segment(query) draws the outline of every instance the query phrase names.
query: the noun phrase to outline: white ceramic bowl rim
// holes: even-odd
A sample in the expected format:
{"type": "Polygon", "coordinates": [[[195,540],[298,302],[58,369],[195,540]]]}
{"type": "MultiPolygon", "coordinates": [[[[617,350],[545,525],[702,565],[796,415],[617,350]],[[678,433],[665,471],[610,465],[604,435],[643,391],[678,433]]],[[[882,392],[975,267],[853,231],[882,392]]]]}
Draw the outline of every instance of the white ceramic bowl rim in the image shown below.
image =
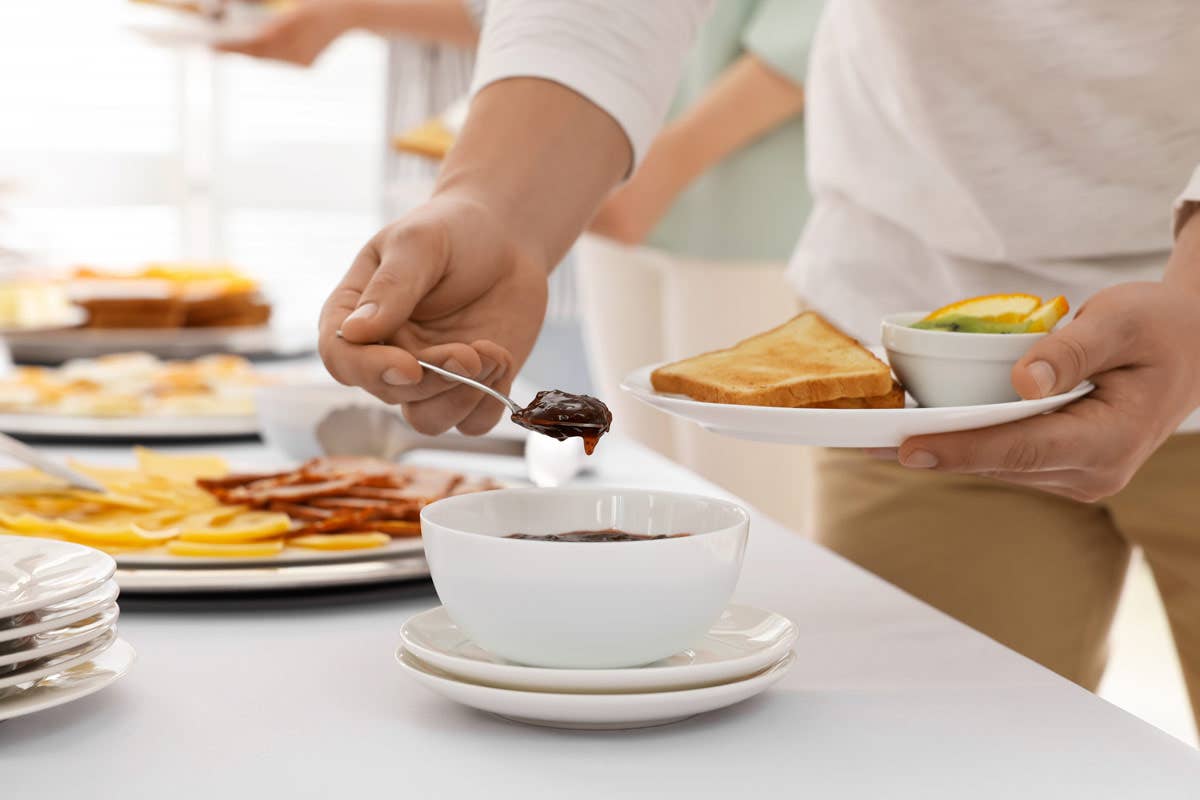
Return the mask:
{"type": "Polygon", "coordinates": [[[910,355],[923,355],[944,358],[982,360],[1017,360],[1037,341],[1045,336],[1046,332],[1028,333],[976,333],[912,328],[911,324],[926,316],[928,312],[915,311],[892,314],[884,317],[882,321],[882,338],[885,349],[910,355]]]}
{"type": "MultiPolygon", "coordinates": [[[[450,497],[434,502],[421,510],[421,520],[438,526],[451,533],[472,536],[479,536],[508,543],[508,546],[542,546],[553,545],[557,548],[586,547],[590,550],[635,544],[631,542],[556,542],[532,539],[511,539],[499,534],[468,529],[438,519],[438,514],[453,510],[456,506],[482,502],[494,495],[534,497],[543,496],[573,496],[594,499],[615,494],[635,494],[659,497],[670,500],[699,501],[719,508],[729,517],[709,529],[688,531],[688,539],[722,532],[749,523],[749,514],[743,507],[727,500],[710,496],[688,493],[621,487],[569,488],[510,488],[450,497]]],[[[636,542],[640,547],[667,546],[675,539],[667,538],[636,542]]]]}

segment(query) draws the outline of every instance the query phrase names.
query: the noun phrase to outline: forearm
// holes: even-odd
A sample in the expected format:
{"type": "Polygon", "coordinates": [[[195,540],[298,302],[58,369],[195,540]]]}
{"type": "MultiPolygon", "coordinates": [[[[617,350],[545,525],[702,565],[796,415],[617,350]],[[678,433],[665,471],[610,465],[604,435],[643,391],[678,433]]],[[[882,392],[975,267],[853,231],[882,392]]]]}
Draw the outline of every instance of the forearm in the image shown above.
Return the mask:
{"type": "Polygon", "coordinates": [[[1174,248],[1167,264],[1163,281],[1168,285],[1200,295],[1200,213],[1193,212],[1182,224],[1178,231],[1174,248]]]}
{"type": "Polygon", "coordinates": [[[559,262],[605,196],[629,170],[632,159],[630,143],[619,124],[604,111],[575,92],[559,84],[538,78],[514,78],[491,83],[476,95],[462,133],[445,160],[434,193],[466,197],[499,216],[515,245],[550,269],[559,262]]]}
{"type": "Polygon", "coordinates": [[[479,38],[479,28],[462,0],[344,0],[352,20],[352,27],[386,36],[403,35],[425,40],[475,48],[479,38]]]}
{"type": "Polygon", "coordinates": [[[665,128],[647,157],[648,162],[656,157],[655,151],[674,151],[673,161],[678,164],[679,180],[685,185],[737,151],[770,132],[802,111],[804,102],[803,88],[766,65],[754,55],[748,53],[731,65],[696,104],[665,128]]]}

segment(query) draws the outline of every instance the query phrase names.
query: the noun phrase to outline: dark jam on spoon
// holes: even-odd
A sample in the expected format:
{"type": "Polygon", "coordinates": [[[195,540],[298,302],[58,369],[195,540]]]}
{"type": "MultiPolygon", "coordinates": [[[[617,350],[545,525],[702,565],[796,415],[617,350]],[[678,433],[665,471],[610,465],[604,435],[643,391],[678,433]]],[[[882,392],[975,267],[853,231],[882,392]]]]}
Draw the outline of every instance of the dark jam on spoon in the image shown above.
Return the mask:
{"type": "Polygon", "coordinates": [[[592,454],[600,437],[609,430],[612,419],[611,412],[603,402],[591,396],[570,394],[559,390],[539,391],[530,405],[510,417],[513,422],[523,427],[559,440],[575,437],[583,438],[585,453],[592,454]]]}
{"type": "Polygon", "coordinates": [[[587,531],[574,531],[557,534],[538,535],[519,533],[510,534],[504,538],[541,541],[568,542],[618,542],[656,540],[672,538],[686,537],[691,534],[684,533],[667,535],[654,535],[634,534],[614,529],[587,531]]]}

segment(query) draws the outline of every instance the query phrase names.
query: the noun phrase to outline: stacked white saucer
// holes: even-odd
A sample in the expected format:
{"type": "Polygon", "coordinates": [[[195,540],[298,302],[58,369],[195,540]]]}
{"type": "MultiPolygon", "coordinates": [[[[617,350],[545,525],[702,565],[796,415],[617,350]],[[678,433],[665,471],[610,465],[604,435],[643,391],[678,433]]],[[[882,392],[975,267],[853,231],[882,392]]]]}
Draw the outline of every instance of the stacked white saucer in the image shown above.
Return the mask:
{"type": "Polygon", "coordinates": [[[495,656],[474,643],[440,606],[412,617],[401,629],[402,643],[395,656],[403,669],[420,683],[456,702],[520,722],[544,726],[579,729],[629,729],[662,725],[735,704],[759,694],[783,677],[796,658],[791,649],[798,635],[796,625],[780,614],[752,607],[735,605],[728,607],[699,643],[675,655],[642,667],[609,669],[572,669],[523,666],[495,656]]]}
{"type": "Polygon", "coordinates": [[[66,703],[104,688],[125,673],[134,660],[134,650],[116,635],[118,587],[113,579],[116,564],[109,555],[81,545],[38,538],[0,535],[0,721],[66,703]]]}

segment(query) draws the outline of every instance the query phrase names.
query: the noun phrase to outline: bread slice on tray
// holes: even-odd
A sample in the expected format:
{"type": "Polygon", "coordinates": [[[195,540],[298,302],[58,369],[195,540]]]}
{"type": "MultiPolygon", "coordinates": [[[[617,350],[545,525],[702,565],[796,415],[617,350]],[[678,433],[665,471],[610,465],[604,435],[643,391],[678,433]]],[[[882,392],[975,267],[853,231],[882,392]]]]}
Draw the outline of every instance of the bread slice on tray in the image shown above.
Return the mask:
{"type": "Polygon", "coordinates": [[[652,385],[657,392],[682,394],[698,401],[727,404],[784,407],[863,408],[903,408],[904,390],[893,380],[889,367],[852,338],[843,333],[816,312],[802,313],[788,322],[727,349],[710,352],[658,368],[651,375],[652,385]]]}

